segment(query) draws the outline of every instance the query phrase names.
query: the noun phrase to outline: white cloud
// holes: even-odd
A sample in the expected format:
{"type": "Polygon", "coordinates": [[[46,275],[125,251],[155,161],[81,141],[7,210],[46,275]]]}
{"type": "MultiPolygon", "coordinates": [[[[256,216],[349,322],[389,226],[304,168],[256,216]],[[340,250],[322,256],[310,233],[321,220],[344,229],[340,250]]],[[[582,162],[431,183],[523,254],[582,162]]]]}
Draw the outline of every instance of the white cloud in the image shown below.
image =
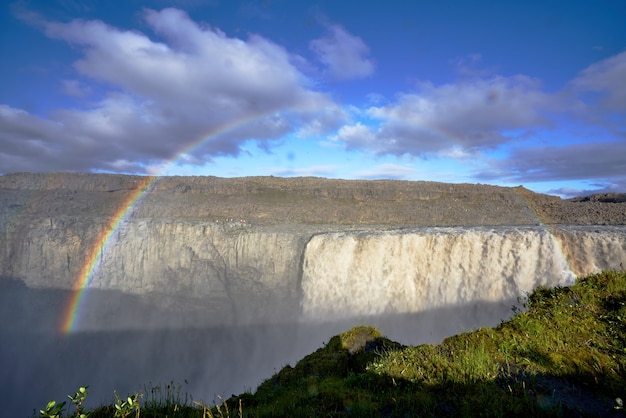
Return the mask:
{"type": "Polygon", "coordinates": [[[333,104],[334,105],[319,108],[314,119],[303,120],[300,125],[301,126],[297,133],[297,135],[304,138],[313,136],[314,137],[318,137],[329,133],[329,131],[339,129],[349,118],[348,113],[342,108],[333,104]]]}
{"type": "Polygon", "coordinates": [[[563,146],[550,146],[526,148],[514,148],[506,159],[493,162],[491,168],[478,174],[478,178],[507,180],[513,182],[537,182],[555,180],[613,179],[622,183],[626,182],[626,141],[619,142],[593,142],[563,146]]]}
{"type": "Polygon", "coordinates": [[[330,137],[331,140],[344,143],[349,146],[354,146],[359,148],[376,147],[376,133],[369,127],[358,122],[352,125],[344,125],[338,130],[337,134],[330,137]]]}
{"type": "MultiPolygon", "coordinates": [[[[14,106],[0,104],[0,166],[2,171],[99,170],[122,172],[146,172],[168,166],[167,162],[185,150],[182,165],[201,167],[217,156],[238,156],[254,140],[256,149],[269,150],[288,134],[319,139],[322,146],[362,150],[367,154],[425,157],[447,164],[476,157],[477,163],[466,171],[487,163],[491,165],[477,173],[477,178],[525,183],[552,180],[598,179],[601,184],[624,185],[626,86],[626,52],[605,59],[583,69],[561,92],[546,92],[537,79],[522,75],[504,77],[481,70],[481,56],[472,55],[452,60],[463,80],[441,84],[422,82],[411,91],[402,91],[393,98],[372,94],[363,97],[362,106],[340,106],[309,77],[321,61],[327,78],[341,80],[368,77],[376,70],[366,43],[339,25],[327,24],[325,34],[308,45],[319,61],[309,61],[254,33],[244,39],[230,36],[217,28],[196,22],[179,9],[144,10],[145,31],[124,30],[99,21],[77,20],[64,23],[50,21],[17,5],[14,13],[52,38],[71,44],[80,57],[74,62],[72,75],[65,71],[57,83],[61,92],[72,97],[73,108],[58,108],[41,117],[14,106]],[[565,147],[537,145],[551,141],[549,134],[552,128],[565,140],[579,144],[565,147]],[[491,151],[507,155],[494,160],[491,151]],[[604,137],[591,136],[599,131],[604,137]],[[533,137],[540,130],[542,138],[533,137]]],[[[411,166],[384,164],[357,175],[365,177],[404,178],[414,176],[411,166]]],[[[276,174],[333,175],[333,166],[312,166],[307,168],[278,170],[276,174]]]]}
{"type": "Polygon", "coordinates": [[[612,112],[626,111],[626,51],[614,56],[613,56],[591,65],[582,71],[570,84],[577,93],[600,93],[599,102],[603,109],[612,112]]]}
{"type": "Polygon", "coordinates": [[[146,22],[169,43],[154,42],[142,33],[119,30],[98,21],[85,21],[75,20],[67,24],[54,22],[46,24],[46,32],[49,36],[77,44],[85,49],[84,57],[74,64],[82,75],[109,83],[139,96],[156,100],[173,100],[176,105],[183,105],[190,109],[196,106],[208,107],[213,111],[224,112],[254,110],[262,105],[268,105],[272,108],[301,104],[315,94],[300,87],[304,79],[290,63],[288,54],[283,48],[255,35],[251,35],[247,41],[228,37],[217,29],[200,27],[183,12],[175,9],[166,9],[158,12],[150,10],[145,11],[146,22]]]}
{"type": "Polygon", "coordinates": [[[195,142],[202,145],[191,151],[200,165],[216,155],[238,155],[244,142],[254,140],[263,148],[269,148],[270,142],[288,133],[308,130],[323,134],[338,127],[346,118],[345,112],[325,93],[309,89],[310,82],[292,63],[290,54],[282,47],[253,33],[246,40],[230,37],[218,29],[196,23],[185,13],[175,8],[160,11],[146,10],[143,15],[148,26],[159,35],[160,41],[152,40],[147,33],[119,29],[98,21],[74,20],[68,23],[52,22],[34,13],[20,12],[22,19],[44,30],[47,36],[74,44],[82,55],[74,64],[78,76],[60,81],[64,92],[78,97],[89,92],[88,83],[95,80],[108,89],[79,108],[55,110],[43,119],[11,107],[4,107],[12,116],[1,119],[0,148],[9,164],[2,164],[2,171],[67,169],[80,170],[130,170],[144,171],[147,166],[158,166],[195,142]],[[63,164],[40,157],[56,152],[63,156],[63,164]],[[39,148],[19,143],[27,131],[30,142],[38,140],[39,148]]]}
{"type": "Polygon", "coordinates": [[[455,160],[473,158],[479,156],[479,152],[476,151],[472,152],[466,150],[459,146],[455,146],[440,151],[436,154],[441,157],[455,159],[455,160]]]}
{"type": "Polygon", "coordinates": [[[333,79],[342,80],[356,78],[363,78],[373,74],[375,67],[373,61],[367,57],[369,53],[369,49],[362,39],[347,32],[342,26],[334,24],[327,25],[328,32],[324,37],[310,41],[310,49],[316,54],[318,58],[326,67],[328,75],[333,79]]]}
{"type": "Polygon", "coordinates": [[[626,78],[626,53],[622,53],[587,67],[560,92],[555,93],[552,98],[552,105],[549,109],[561,125],[561,133],[556,136],[567,136],[567,145],[552,145],[513,144],[506,157],[491,161],[489,167],[477,173],[478,178],[519,183],[559,181],[596,181],[595,189],[576,190],[554,189],[551,193],[567,196],[602,192],[626,187],[626,141],[625,131],[626,89],[623,82],[626,78]]]}
{"type": "Polygon", "coordinates": [[[397,94],[395,101],[367,109],[367,122],[354,122],[341,128],[331,139],[349,149],[358,149],[380,155],[415,156],[426,158],[476,159],[476,166],[486,167],[476,171],[476,178],[502,182],[526,183],[556,180],[567,181],[596,179],[613,184],[624,184],[626,180],[626,143],[624,133],[624,111],[626,103],[626,52],[589,66],[561,91],[550,93],[543,90],[539,81],[526,76],[478,78],[440,85],[420,83],[416,91],[397,94]],[[568,146],[544,145],[564,137],[568,140],[568,146]],[[587,122],[581,129],[580,122],[581,115],[587,122]],[[492,157],[507,153],[505,157],[492,157]]]}
{"type": "Polygon", "coordinates": [[[589,66],[579,73],[577,77],[570,82],[566,90],[569,95],[575,97],[579,104],[579,110],[576,115],[577,119],[591,125],[600,126],[610,131],[615,135],[624,138],[626,133],[626,51],[605,59],[589,66]]]}
{"type": "Polygon", "coordinates": [[[502,135],[502,131],[526,130],[541,126],[546,127],[552,122],[543,115],[556,106],[555,98],[541,92],[539,82],[528,77],[516,76],[512,77],[494,77],[489,79],[437,86],[429,83],[421,83],[418,92],[398,94],[396,102],[382,106],[369,108],[367,112],[370,118],[378,120],[379,125],[366,127],[357,124],[339,131],[336,139],[344,142],[348,148],[368,148],[379,154],[412,155],[423,155],[455,148],[457,153],[472,153],[476,150],[494,148],[511,139],[502,135]]]}
{"type": "Polygon", "coordinates": [[[78,170],[85,169],[90,169],[90,162],[77,157],[83,144],[80,137],[70,138],[65,135],[65,130],[62,123],[42,119],[23,110],[0,104],[0,166],[4,172],[21,171],[56,171],[70,169],[78,170]]]}

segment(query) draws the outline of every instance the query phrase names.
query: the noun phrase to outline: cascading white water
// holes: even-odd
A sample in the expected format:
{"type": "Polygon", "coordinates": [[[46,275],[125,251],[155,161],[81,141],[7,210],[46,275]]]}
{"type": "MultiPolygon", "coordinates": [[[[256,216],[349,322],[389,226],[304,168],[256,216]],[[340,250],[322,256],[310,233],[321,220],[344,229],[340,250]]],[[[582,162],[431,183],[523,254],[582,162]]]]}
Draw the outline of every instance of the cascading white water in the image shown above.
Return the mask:
{"type": "Polygon", "coordinates": [[[462,305],[477,302],[496,302],[515,299],[530,292],[539,285],[555,286],[572,284],[576,276],[594,272],[612,265],[615,269],[626,260],[626,231],[618,229],[607,231],[577,229],[552,231],[540,227],[510,228],[433,228],[410,230],[367,232],[341,232],[317,235],[311,239],[306,248],[302,276],[302,315],[305,320],[327,320],[360,316],[415,313],[437,308],[462,305]]]}
{"type": "MultiPolygon", "coordinates": [[[[50,399],[61,400],[80,386],[90,384],[90,401],[109,404],[113,391],[128,394],[154,384],[190,382],[182,389],[203,401],[247,390],[286,364],[293,364],[332,337],[361,322],[378,327],[385,336],[404,344],[436,343],[449,336],[484,326],[494,326],[511,314],[511,304],[535,286],[569,284],[575,277],[607,269],[626,267],[626,226],[612,227],[438,228],[317,234],[305,245],[310,232],[291,233],[289,229],[233,229],[214,225],[137,220],[120,229],[121,238],[102,259],[101,269],[89,294],[85,294],[84,330],[64,336],[57,334],[57,322],[69,297],[68,289],[30,288],[20,281],[0,280],[0,385],[3,389],[3,413],[7,416],[29,416],[33,409],[44,407],[50,399]],[[222,319],[220,307],[239,309],[240,327],[222,319]],[[201,297],[197,311],[188,299],[174,299],[183,289],[190,289],[201,297]],[[211,295],[226,296],[231,290],[236,303],[218,305],[208,300],[211,295]],[[170,291],[164,295],[123,293],[126,288],[170,291]],[[296,297],[299,301],[304,321],[299,321],[296,297]],[[203,269],[208,274],[192,276],[203,269]]],[[[0,263],[3,268],[11,262],[33,277],[32,283],[50,284],[43,272],[57,273],[62,286],[62,269],[69,270],[80,252],[72,252],[75,238],[99,228],[58,220],[36,223],[28,234],[15,233],[18,244],[0,263]]]]}

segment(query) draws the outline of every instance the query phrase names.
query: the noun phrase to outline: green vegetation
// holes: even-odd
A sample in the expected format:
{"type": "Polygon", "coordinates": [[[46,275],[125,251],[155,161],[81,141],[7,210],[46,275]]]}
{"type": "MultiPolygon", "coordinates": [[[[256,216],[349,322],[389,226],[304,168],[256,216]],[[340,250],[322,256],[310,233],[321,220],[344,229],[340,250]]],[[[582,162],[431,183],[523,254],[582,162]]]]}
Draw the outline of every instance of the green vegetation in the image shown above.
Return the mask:
{"type": "MultiPolygon", "coordinates": [[[[141,417],[313,417],[356,416],[360,417],[523,416],[625,416],[622,399],[626,396],[626,272],[611,271],[580,279],[573,286],[560,288],[539,288],[528,297],[525,310],[514,308],[514,317],[494,328],[486,328],[448,338],[438,345],[403,346],[385,338],[373,327],[360,326],[334,337],[323,347],[299,361],[295,367],[287,366],[260,385],[254,394],[246,393],[221,402],[221,406],[211,408],[200,402],[181,402],[175,398],[161,404],[152,400],[141,405],[141,417]]],[[[102,407],[91,412],[89,418],[120,416],[140,417],[139,400],[137,394],[127,406],[136,404],[137,408],[124,415],[113,415],[124,406],[102,407]]],[[[57,404],[49,403],[50,416],[58,415],[57,404]]],[[[76,415],[83,413],[79,402],[76,415]]]]}

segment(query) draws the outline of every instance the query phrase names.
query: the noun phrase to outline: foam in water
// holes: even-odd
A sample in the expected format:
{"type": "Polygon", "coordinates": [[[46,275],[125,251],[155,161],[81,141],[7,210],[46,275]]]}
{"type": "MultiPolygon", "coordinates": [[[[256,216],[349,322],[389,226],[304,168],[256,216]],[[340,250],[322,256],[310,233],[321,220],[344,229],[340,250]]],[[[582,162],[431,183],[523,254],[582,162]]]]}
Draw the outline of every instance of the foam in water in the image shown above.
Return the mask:
{"type": "Polygon", "coordinates": [[[593,273],[612,264],[615,269],[621,260],[626,243],[623,232],[608,235],[606,230],[599,231],[576,229],[571,231],[561,230],[556,234],[544,228],[430,228],[426,229],[376,232],[341,232],[314,236],[308,244],[303,265],[301,306],[304,319],[311,320],[419,312],[447,306],[456,306],[478,301],[493,302],[514,299],[530,292],[539,285],[554,286],[571,285],[576,275],[593,273]]]}

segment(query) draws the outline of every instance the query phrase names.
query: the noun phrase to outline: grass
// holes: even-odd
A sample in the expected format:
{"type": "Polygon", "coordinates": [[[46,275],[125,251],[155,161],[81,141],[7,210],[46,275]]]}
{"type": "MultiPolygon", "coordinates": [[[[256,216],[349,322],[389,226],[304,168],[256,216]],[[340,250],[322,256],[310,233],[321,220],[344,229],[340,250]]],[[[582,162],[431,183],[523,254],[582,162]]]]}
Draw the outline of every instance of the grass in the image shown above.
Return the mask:
{"type": "MultiPolygon", "coordinates": [[[[141,407],[141,417],[328,417],[351,416],[365,417],[520,416],[625,416],[621,401],[626,397],[626,272],[609,271],[579,279],[572,287],[538,288],[527,298],[525,310],[516,310],[514,317],[494,328],[484,328],[448,338],[438,345],[403,346],[384,337],[373,327],[359,326],[333,338],[323,347],[303,358],[293,367],[287,366],[261,384],[254,393],[246,393],[223,401],[219,408],[209,408],[200,402],[191,403],[179,396],[164,395],[164,402],[146,401],[141,407]]],[[[91,412],[90,417],[113,417],[114,406],[104,406],[91,412]]]]}

